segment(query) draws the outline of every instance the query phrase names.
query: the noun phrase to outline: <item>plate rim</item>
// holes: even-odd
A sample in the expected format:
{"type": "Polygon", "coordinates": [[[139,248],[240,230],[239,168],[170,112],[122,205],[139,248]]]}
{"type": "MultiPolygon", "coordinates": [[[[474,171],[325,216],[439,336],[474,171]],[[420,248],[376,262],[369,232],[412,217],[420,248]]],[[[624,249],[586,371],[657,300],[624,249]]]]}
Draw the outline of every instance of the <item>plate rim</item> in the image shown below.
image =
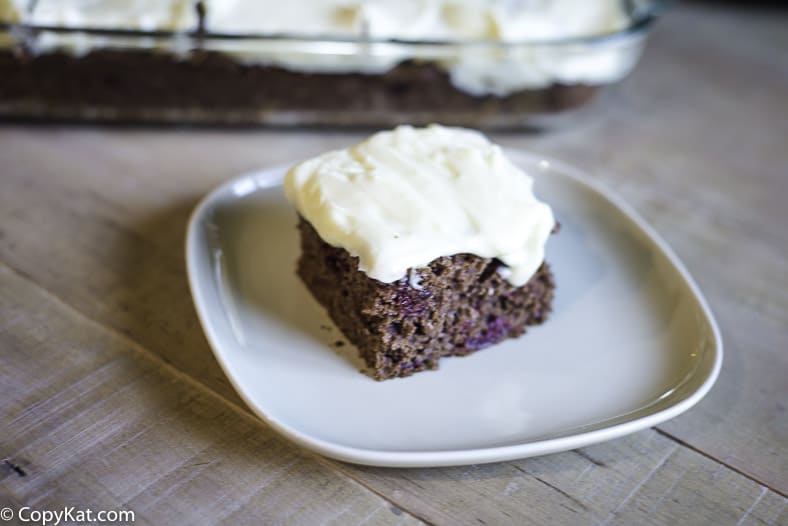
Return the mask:
{"type": "MultiPolygon", "coordinates": [[[[653,413],[598,429],[561,436],[509,445],[464,449],[396,451],[361,448],[328,441],[309,435],[269,415],[251,399],[236,381],[224,357],[219,340],[210,322],[205,300],[196,272],[197,237],[204,218],[212,203],[240,181],[270,173],[285,172],[295,162],[279,163],[254,171],[241,173],[220,184],[201,198],[189,216],[185,246],[186,271],[190,290],[200,324],[217,361],[236,392],[252,412],[280,434],[300,446],[330,458],[356,464],[386,467],[433,467],[475,464],[512,460],[569,450],[620,437],[660,424],[685,412],[698,403],[710,390],[719,376],[723,360],[723,339],[712,310],[696,282],[676,253],[649,223],[617,193],[570,163],[518,148],[503,148],[505,153],[516,162],[517,158],[526,159],[539,166],[557,167],[560,176],[567,177],[622,213],[640,229],[651,243],[661,250],[693,295],[711,330],[713,343],[713,364],[706,377],[696,390],[685,398],[653,413]]],[[[280,186],[282,176],[277,176],[268,182],[268,187],[280,186]]]]}

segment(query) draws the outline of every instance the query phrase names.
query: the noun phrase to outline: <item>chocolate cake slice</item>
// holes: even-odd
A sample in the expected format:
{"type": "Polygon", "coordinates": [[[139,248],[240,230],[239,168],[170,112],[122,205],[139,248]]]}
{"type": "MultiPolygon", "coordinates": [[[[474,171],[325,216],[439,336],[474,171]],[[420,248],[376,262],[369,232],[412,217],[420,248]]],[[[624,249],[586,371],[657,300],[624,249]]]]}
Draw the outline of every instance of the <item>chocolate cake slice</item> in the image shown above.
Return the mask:
{"type": "Polygon", "coordinates": [[[551,309],[555,281],[544,258],[545,243],[556,225],[550,207],[536,198],[532,191],[533,179],[508,159],[501,149],[473,130],[433,125],[422,129],[405,126],[376,134],[352,148],[330,152],[296,165],[285,177],[285,192],[298,210],[302,249],[297,271],[304,283],[349,340],[354,344],[378,381],[437,367],[442,356],[465,355],[525,332],[527,326],[543,323],[551,309]]]}
{"type": "Polygon", "coordinates": [[[377,380],[408,376],[419,371],[437,368],[441,356],[466,355],[506,339],[524,334],[527,326],[541,324],[550,312],[555,284],[548,264],[544,263],[524,286],[514,287],[501,276],[502,263],[496,259],[482,258],[468,253],[438,258],[425,267],[409,270],[408,275],[392,283],[383,283],[369,277],[358,269],[358,258],[352,256],[344,249],[332,246],[323,241],[309,223],[301,218],[299,223],[302,251],[298,264],[298,273],[313,295],[326,309],[332,319],[344,334],[358,349],[377,380]]]}

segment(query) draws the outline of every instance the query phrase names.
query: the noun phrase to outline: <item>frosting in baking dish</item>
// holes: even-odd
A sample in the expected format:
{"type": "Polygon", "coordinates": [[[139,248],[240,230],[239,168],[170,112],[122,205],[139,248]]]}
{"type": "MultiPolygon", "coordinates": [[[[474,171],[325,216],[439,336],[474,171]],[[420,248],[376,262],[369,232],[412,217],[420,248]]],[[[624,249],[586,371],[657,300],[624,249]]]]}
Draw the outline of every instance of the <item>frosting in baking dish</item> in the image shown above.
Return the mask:
{"type": "Polygon", "coordinates": [[[191,0],[36,0],[30,20],[39,25],[70,27],[84,27],[114,29],[160,30],[192,29],[197,24],[197,14],[191,0]]]}
{"type": "MultiPolygon", "coordinates": [[[[556,83],[600,85],[618,80],[629,72],[639,57],[640,46],[621,42],[592,46],[581,43],[553,45],[516,45],[517,41],[560,40],[604,34],[621,30],[630,22],[621,0],[204,0],[206,30],[224,34],[287,34],[303,37],[348,37],[347,42],[252,39],[205,40],[202,46],[231,55],[241,62],[272,65],[305,72],[380,74],[409,59],[434,63],[447,72],[456,87],[472,95],[506,95],[520,90],[544,88],[556,83]],[[399,39],[425,41],[458,41],[458,46],[406,46],[364,41],[368,39],[399,39]],[[475,45],[467,41],[483,41],[489,44],[475,45]]],[[[34,6],[26,21],[37,25],[123,29],[191,31],[197,28],[196,0],[38,0],[34,3],[23,0],[0,0],[0,6],[12,7],[16,19],[16,5],[34,6]]],[[[119,41],[97,35],[44,33],[36,41],[39,50],[63,49],[78,55],[119,41]]],[[[137,39],[120,42],[137,47],[160,47],[164,44],[154,39],[137,39]]],[[[179,41],[179,53],[189,50],[189,43],[179,41]]]]}
{"type": "MultiPolygon", "coordinates": [[[[85,28],[119,30],[162,31],[189,31],[197,28],[198,18],[193,0],[15,0],[32,8],[29,14],[23,15],[24,21],[40,26],[50,26],[68,28],[85,28]]],[[[43,32],[31,43],[38,52],[57,50],[66,51],[78,56],[88,53],[92,50],[115,46],[167,50],[172,50],[172,42],[158,40],[153,38],[108,36],[76,32],[64,33],[43,32]]]]}
{"type": "Polygon", "coordinates": [[[536,198],[532,190],[533,179],[510,161],[499,147],[477,131],[433,125],[426,128],[401,126],[391,131],[379,132],[351,148],[329,152],[301,163],[291,169],[285,177],[285,191],[290,200],[326,243],[343,248],[359,259],[359,269],[381,282],[393,282],[405,276],[408,269],[425,266],[438,257],[464,253],[499,259],[509,267],[505,278],[516,286],[524,285],[543,262],[546,242],[555,223],[551,208],[536,198]]]}
{"type": "Polygon", "coordinates": [[[285,2],[274,0],[205,0],[209,26],[220,32],[252,32],[308,34],[315,35],[359,35],[366,32],[369,36],[379,38],[404,38],[418,40],[485,39],[515,41],[519,39],[561,39],[607,33],[621,29],[627,25],[628,19],[621,0],[336,0],[292,0],[285,2]]]}
{"type": "MultiPolygon", "coordinates": [[[[322,0],[275,2],[271,0],[252,2],[241,0],[208,0],[206,25],[209,30],[224,33],[246,33],[255,32],[357,37],[466,42],[474,39],[496,43],[541,40],[560,40],[604,34],[624,29],[629,21],[621,0],[322,0]]],[[[589,47],[585,45],[514,45],[506,47],[463,44],[449,50],[424,49],[425,57],[418,56],[420,50],[370,43],[351,46],[323,45],[322,52],[297,44],[287,45],[255,42],[231,42],[231,53],[244,61],[269,63],[299,71],[383,73],[405,59],[421,59],[436,63],[448,72],[455,87],[474,95],[504,95],[523,89],[543,88],[555,83],[596,85],[618,80],[631,70],[639,56],[639,47],[623,45],[589,47]]]]}

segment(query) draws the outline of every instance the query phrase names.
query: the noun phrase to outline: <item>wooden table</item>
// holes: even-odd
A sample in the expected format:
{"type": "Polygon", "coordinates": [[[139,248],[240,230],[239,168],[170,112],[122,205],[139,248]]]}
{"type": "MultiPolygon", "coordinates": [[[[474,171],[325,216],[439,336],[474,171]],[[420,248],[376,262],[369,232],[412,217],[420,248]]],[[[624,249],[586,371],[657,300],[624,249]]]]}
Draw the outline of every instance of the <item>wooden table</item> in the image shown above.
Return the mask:
{"type": "Polygon", "coordinates": [[[355,142],[362,133],[334,131],[156,129],[5,125],[0,135],[0,459],[0,508],[134,510],[137,524],[363,524],[788,524],[788,146],[788,18],[787,13],[693,4],[673,10],[659,25],[638,71],[600,103],[595,116],[574,128],[543,135],[496,134],[497,141],[563,158],[588,170],[630,201],[674,247],[704,290],[721,326],[727,355],[718,384],[698,406],[675,420],[628,437],[566,453],[497,464],[435,469],[385,469],[348,465],[311,454],[282,439],[251,414],[233,391],[214,359],[196,319],[185,277],[183,246],[186,219],[197,200],[213,186],[240,172],[355,142]]]}

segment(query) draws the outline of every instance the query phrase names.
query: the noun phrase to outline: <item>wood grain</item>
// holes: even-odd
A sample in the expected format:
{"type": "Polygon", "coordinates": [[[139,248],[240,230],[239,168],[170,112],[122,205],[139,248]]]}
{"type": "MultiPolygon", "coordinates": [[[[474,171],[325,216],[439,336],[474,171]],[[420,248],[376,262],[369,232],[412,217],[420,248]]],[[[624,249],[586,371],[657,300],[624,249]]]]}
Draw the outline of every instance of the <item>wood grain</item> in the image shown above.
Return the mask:
{"type": "Polygon", "coordinates": [[[374,524],[413,522],[416,516],[436,524],[575,524],[579,522],[672,524],[679,520],[701,523],[728,524],[742,519],[776,525],[788,517],[787,499],[653,431],[570,453],[501,464],[426,470],[405,470],[360,468],[319,459],[278,438],[265,425],[209,392],[129,340],[99,326],[8,269],[0,265],[0,309],[9,315],[0,328],[0,335],[9,347],[0,381],[15,395],[0,415],[7,424],[0,447],[26,473],[23,478],[8,471],[0,481],[4,502],[53,510],[74,504],[95,509],[131,509],[146,523],[275,523],[308,524],[321,523],[356,524],[374,516],[374,524]]]}
{"type": "Polygon", "coordinates": [[[348,472],[379,492],[391,496],[397,504],[432,522],[443,524],[723,524],[749,523],[780,524],[788,519],[788,506],[785,498],[652,430],[648,430],[629,437],[567,453],[500,464],[426,470],[401,470],[366,468],[348,468],[348,472]]]}
{"type": "Polygon", "coordinates": [[[0,309],[4,314],[0,330],[4,347],[0,381],[6,396],[0,409],[3,431],[0,441],[0,452],[23,470],[24,476],[6,469],[0,473],[0,502],[52,510],[68,506],[109,510],[134,510],[142,524],[360,524],[367,520],[377,524],[415,524],[419,521],[369,490],[327,467],[322,461],[278,437],[263,424],[165,364],[133,342],[99,326],[8,269],[0,265],[0,309]]]}
{"type": "Polygon", "coordinates": [[[655,429],[579,451],[510,463],[429,470],[393,470],[355,467],[312,456],[285,442],[248,414],[213,358],[196,319],[186,283],[182,246],[187,217],[200,195],[236,173],[350,144],[366,132],[217,130],[10,126],[0,127],[0,262],[0,340],[0,452],[29,474],[23,478],[7,465],[0,465],[0,504],[53,506],[80,504],[135,509],[143,523],[317,523],[368,524],[427,521],[438,524],[788,524],[788,352],[788,229],[788,121],[785,116],[788,73],[785,13],[690,5],[673,11],[660,25],[637,73],[601,100],[594,116],[577,126],[542,135],[494,134],[497,141],[567,159],[618,191],[643,214],[672,245],[701,286],[719,320],[727,349],[722,374],[713,391],[694,410],[655,429]]]}
{"type": "Polygon", "coordinates": [[[711,393],[696,409],[660,427],[680,439],[784,493],[788,493],[788,299],[788,228],[788,125],[785,98],[788,88],[788,62],[770,59],[778,49],[788,50],[784,29],[787,17],[764,13],[718,11],[707,8],[678,11],[664,20],[642,64],[642,69],[618,90],[616,102],[610,104],[603,120],[587,131],[525,139],[504,138],[503,142],[557,155],[586,168],[620,193],[642,213],[672,245],[700,285],[719,321],[725,345],[725,359],[721,377],[711,393]],[[760,78],[756,88],[743,94],[740,88],[743,79],[760,78]],[[748,39],[727,39],[735,30],[747,32],[748,39]],[[763,32],[747,31],[748,23],[763,32]]]}

